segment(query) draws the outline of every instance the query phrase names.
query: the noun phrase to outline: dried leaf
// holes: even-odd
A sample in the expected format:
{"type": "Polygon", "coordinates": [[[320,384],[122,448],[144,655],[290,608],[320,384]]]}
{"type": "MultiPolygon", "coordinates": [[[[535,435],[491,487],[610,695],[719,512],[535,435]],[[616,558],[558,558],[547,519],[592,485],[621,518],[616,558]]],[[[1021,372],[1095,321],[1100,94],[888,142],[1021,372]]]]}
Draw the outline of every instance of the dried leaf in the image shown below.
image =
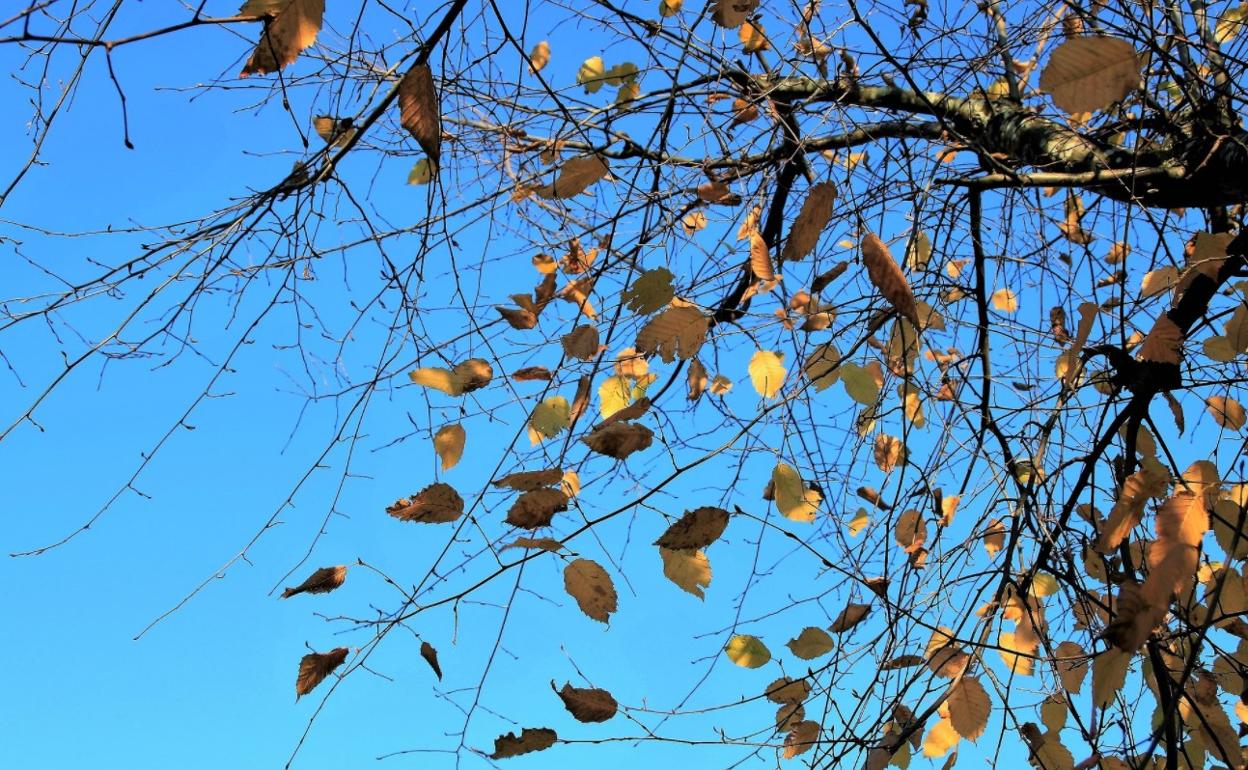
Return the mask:
{"type": "Polygon", "coordinates": [[[973,677],[965,676],[951,687],[948,701],[950,721],[954,729],[961,737],[974,742],[982,735],[986,728],[991,706],[988,694],[978,680],[973,677]]]}
{"type": "Polygon", "coordinates": [[[1124,98],[1139,85],[1141,62],[1131,43],[1125,40],[1105,37],[1072,37],[1056,48],[1040,76],[1039,87],[1052,95],[1055,104],[1069,114],[1098,111],[1124,98]]]}
{"type": "Polygon", "coordinates": [[[534,529],[549,526],[555,513],[566,511],[568,498],[564,491],[548,488],[539,488],[524,492],[513,504],[507,513],[506,522],[510,525],[526,529],[534,529]]]}
{"type": "Polygon", "coordinates": [[[733,29],[740,27],[753,12],[758,8],[760,0],[712,0],[714,7],[712,14],[712,19],[714,23],[724,28],[733,29]]]}
{"type": "Polygon", "coordinates": [[[405,74],[398,87],[398,100],[401,124],[417,141],[436,169],[440,163],[441,113],[431,71],[428,65],[417,63],[405,74]]]}
{"type": "Polygon", "coordinates": [[[647,448],[652,444],[653,433],[650,429],[642,425],[623,422],[616,422],[595,430],[581,440],[594,452],[618,459],[623,460],[633,453],[647,448]]]}
{"type": "Polygon", "coordinates": [[[1217,423],[1224,428],[1235,431],[1241,430],[1245,426],[1246,416],[1244,408],[1238,401],[1231,398],[1219,396],[1213,396],[1206,399],[1207,409],[1217,423]]]}
{"type": "MultiPolygon", "coordinates": [[[[617,714],[618,704],[614,697],[606,690],[598,688],[575,688],[566,682],[562,689],[556,691],[569,713],[577,720],[584,723],[594,723],[605,722],[617,714]]],[[[555,688],[553,680],[550,687],[555,688]]]]}
{"type": "Polygon", "coordinates": [[[385,509],[388,514],[403,521],[412,521],[422,523],[448,523],[457,519],[464,513],[463,500],[454,488],[447,484],[439,482],[427,486],[414,496],[400,499],[385,509]]]}
{"type": "Polygon", "coordinates": [[[694,357],[703,344],[709,328],[709,318],[694,306],[683,305],[670,307],[652,318],[637,335],[636,350],[643,355],[657,354],[668,364],[677,357],[686,360],[694,357]]]}
{"type": "Polygon", "coordinates": [[[840,613],[828,629],[835,633],[843,633],[853,628],[863,621],[869,613],[871,608],[870,604],[857,604],[850,601],[840,613]]]}
{"type": "Polygon", "coordinates": [[[420,649],[420,655],[427,663],[433,671],[439,681],[444,677],[439,663],[437,650],[428,641],[422,641],[420,649]]]}
{"type": "Polygon", "coordinates": [[[836,187],[832,183],[825,182],[812,185],[785,242],[783,254],[784,261],[800,261],[813,251],[832,214],[832,205],[837,195],[836,187]]]}
{"type": "Polygon", "coordinates": [[[339,566],[323,567],[318,569],[298,586],[291,588],[286,588],[283,592],[281,598],[285,599],[298,594],[305,593],[317,594],[331,592],[344,584],[347,568],[344,564],[339,566]]]}
{"type": "Polygon", "coordinates": [[[262,75],[278,71],[294,62],[300,53],[314,43],[322,25],[324,10],[324,0],[289,0],[278,9],[272,19],[266,19],[257,45],[240,73],[240,78],[255,74],[262,75]]]}
{"type": "Polygon", "coordinates": [[[1128,667],[1132,654],[1112,647],[1106,652],[1099,654],[1092,663],[1093,685],[1092,698],[1093,704],[1099,708],[1104,708],[1111,703],[1114,697],[1123,688],[1128,667]]]}
{"type": "Polygon", "coordinates": [[[750,235],[749,255],[750,254],[749,262],[751,270],[755,277],[763,281],[775,281],[775,272],[767,243],[759,233],[753,231],[750,235]]]}
{"type": "Polygon", "coordinates": [[[563,545],[559,541],[552,538],[541,538],[519,537],[512,542],[503,547],[506,548],[514,548],[537,549],[549,552],[557,552],[563,549],[563,545]]]}
{"type": "Polygon", "coordinates": [[[589,155],[570,158],[564,162],[554,182],[536,189],[535,193],[544,198],[569,199],[585,191],[593,184],[605,177],[609,169],[606,160],[596,155],[589,155]]]}
{"type": "Polygon", "coordinates": [[[296,700],[312,691],[339,666],[344,662],[349,652],[347,647],[339,647],[325,653],[310,653],[301,658],[296,684],[296,700]]]}
{"type": "Polygon", "coordinates": [[[550,47],[548,41],[543,40],[537,43],[531,50],[529,55],[530,73],[535,74],[543,69],[549,61],[550,57],[550,47]]]}
{"type": "Polygon", "coordinates": [[[820,724],[812,720],[805,720],[795,724],[786,737],[784,743],[783,756],[786,760],[802,754],[813,748],[819,741],[821,730],[820,724]]]}
{"type": "Polygon", "coordinates": [[[610,614],[617,610],[618,602],[616,590],[608,573],[598,564],[591,560],[582,558],[572,561],[564,570],[565,591],[575,599],[582,612],[592,619],[606,624],[609,620],[610,614]]]}
{"type": "Polygon", "coordinates": [[[571,416],[571,407],[565,398],[561,396],[554,396],[544,400],[535,406],[528,423],[530,429],[541,438],[553,438],[570,426],[571,416]]]}
{"type": "Polygon", "coordinates": [[[600,352],[599,334],[597,328],[591,325],[579,325],[568,334],[562,337],[562,345],[565,352],[568,356],[585,361],[590,361],[597,357],[600,352]]]}
{"type": "Polygon", "coordinates": [[[495,738],[494,752],[490,757],[495,760],[517,756],[528,753],[548,749],[557,741],[557,735],[554,730],[546,728],[524,728],[520,736],[511,733],[495,738]]]}
{"type": "Polygon", "coordinates": [[[493,482],[494,487],[514,489],[520,491],[527,491],[553,485],[559,483],[563,476],[562,470],[557,468],[537,471],[523,471],[507,475],[493,482]]]}
{"type": "Polygon", "coordinates": [[[668,527],[666,531],[653,543],[661,548],[695,550],[707,547],[719,538],[727,527],[730,515],[727,511],[717,507],[705,506],[687,512],[679,519],[668,527]]]}
{"type": "Polygon", "coordinates": [[[553,377],[553,373],[547,368],[543,366],[529,366],[517,370],[510,375],[514,381],[550,381],[553,377]]]}
{"type": "Polygon", "coordinates": [[[921,327],[914,296],[906,279],[900,268],[893,259],[886,245],[873,233],[868,233],[862,241],[863,259],[868,271],[868,276],[872,283],[900,315],[910,321],[916,327],[921,327]]]}

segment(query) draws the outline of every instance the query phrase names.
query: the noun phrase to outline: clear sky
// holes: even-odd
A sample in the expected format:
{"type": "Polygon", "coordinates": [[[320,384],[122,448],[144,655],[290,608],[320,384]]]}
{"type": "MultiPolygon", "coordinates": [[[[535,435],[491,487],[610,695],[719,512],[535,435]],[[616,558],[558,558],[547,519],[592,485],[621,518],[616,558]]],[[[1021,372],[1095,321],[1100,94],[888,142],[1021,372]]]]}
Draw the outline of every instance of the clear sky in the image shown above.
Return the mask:
{"type": "MultiPolygon", "coordinates": [[[[362,767],[397,751],[377,767],[438,768],[489,766],[468,748],[489,751],[495,736],[523,727],[553,727],[562,738],[584,740],[655,733],[678,739],[715,740],[714,731],[771,742],[772,705],[724,708],[809,665],[789,655],[783,644],[805,626],[826,627],[853,595],[794,543],[750,517],[735,517],[724,540],[708,549],[715,577],[702,602],[665,580],[652,544],[671,515],[705,504],[740,504],[756,517],[777,517],[760,495],[775,460],[811,438],[766,425],[750,437],[755,455],[731,453],[576,542],[576,551],[609,566],[620,594],[620,610],[608,627],[584,617],[562,590],[561,561],[547,554],[508,572],[459,604],[434,611],[393,632],[320,708],[328,684],[295,702],[295,670],[306,651],[366,645],[369,634],[328,618],[372,618],[399,605],[399,594],[359,558],[406,586],[420,579],[447,541],[447,528],[394,521],[384,506],[438,479],[480,491],[497,472],[498,450],[516,439],[531,469],[551,447],[528,450],[523,421],[544,383],[520,383],[493,418],[474,403],[420,392],[398,378],[376,391],[358,441],[333,441],[354,400],[304,397],[366,382],[385,334],[374,313],[343,342],[308,339],[316,355],[301,356],[290,346],[318,330],[291,307],[280,307],[240,348],[227,374],[213,375],[282,277],[262,273],[238,301],[225,280],[196,307],[193,345],[175,359],[98,360],[73,372],[0,446],[0,547],[5,553],[35,548],[70,534],[120,490],[120,496],[89,531],[38,557],[0,559],[0,647],[9,666],[0,706],[0,766],[7,768],[277,768],[299,747],[295,767],[317,770],[362,767]],[[550,682],[606,686],[630,711],[605,725],[576,724],[550,689],[550,682]],[[767,639],[776,660],[757,671],[733,667],[719,652],[735,628],[767,639]],[[459,466],[443,474],[430,445],[430,431],[458,419],[468,428],[469,453],[459,466]],[[351,564],[346,586],[326,596],[276,597],[317,566],[351,564]],[[438,648],[445,679],[439,683],[417,653],[422,639],[438,648]],[[170,616],[165,614],[228,562],[230,566],[170,616]],[[126,482],[157,443],[161,450],[127,491],[126,482]],[[275,522],[241,560],[235,558],[273,516],[275,522]],[[179,428],[181,416],[206,386],[210,393],[179,428]],[[701,712],[666,721],[660,715],[677,707],[701,712]],[[720,494],[732,473],[739,476],[735,498],[720,494]],[[287,495],[317,463],[321,464],[286,506],[287,495]]],[[[59,285],[39,264],[71,282],[132,256],[154,236],[126,230],[182,222],[280,180],[301,153],[306,116],[330,109],[336,96],[297,90],[289,115],[274,98],[257,107],[271,79],[233,80],[255,27],[191,31],[119,49],[111,61],[126,98],[132,150],[124,148],[121,105],[102,56],[93,56],[34,166],[0,210],[0,284],[5,298],[36,296],[59,285]],[[48,236],[48,232],[116,231],[78,239],[48,236]],[[201,89],[221,78],[231,89],[201,89]]],[[[458,332],[448,275],[477,287],[482,319],[511,292],[529,289],[539,278],[502,223],[478,222],[431,252],[425,332],[439,340],[458,332]]],[[[62,369],[64,360],[119,320],[126,302],[85,301],[66,309],[54,324],[26,322],[0,335],[0,414],[6,428],[62,369]]],[[[775,750],[641,742],[621,750],[577,743],[506,762],[520,768],[759,767],[776,765],[775,750]]],[[[399,227],[429,211],[429,189],[404,184],[416,152],[407,148],[343,168],[387,220],[399,227]]],[[[363,249],[317,261],[301,290],[339,332],[354,315],[344,296],[377,280],[381,259],[363,249]]],[[[842,426],[820,462],[844,465],[836,490],[881,482],[861,444],[843,441],[856,408],[836,390],[820,409],[827,423],[842,426]]],[[[28,89],[8,78],[0,83],[0,184],[22,167],[30,147],[28,89]]],[[[538,15],[529,22],[556,52],[548,76],[569,84],[588,49],[585,30],[538,15]]],[[[590,513],[602,514],[672,469],[661,460],[638,465],[634,482],[614,481],[609,501],[591,497],[609,473],[591,462],[582,467],[590,513]]],[[[860,705],[856,689],[870,677],[846,662],[806,711],[833,724],[860,705]]],[[[897,556],[857,552],[838,521],[859,505],[843,494],[830,503],[816,541],[879,570],[897,556]]],[[[745,368],[747,341],[726,341],[724,369],[737,384],[722,402],[729,413],[749,419],[759,407],[745,368]]],[[[968,627],[995,580],[969,580],[964,594],[930,598],[934,622],[968,627]]],[[[963,767],[999,754],[1004,767],[1024,762],[1017,738],[996,715],[978,747],[962,746],[963,767]]],[[[491,573],[481,540],[470,531],[452,545],[450,586],[491,573]]],[[[119,20],[116,35],[184,17],[172,3],[150,0],[119,20]]],[[[317,227],[328,243],[360,236],[350,204],[336,198],[317,227]]],[[[506,354],[507,367],[553,363],[502,332],[484,336],[506,354]]],[[[691,409],[681,437],[706,450],[725,434],[695,436],[699,427],[721,425],[721,414],[691,409]]],[[[469,198],[477,188],[448,178],[442,193],[450,203],[469,198]]],[[[237,261],[255,264],[278,239],[259,237],[237,261]]],[[[861,631],[862,648],[891,630],[875,616],[861,631]]],[[[17,72],[23,51],[0,45],[0,69],[17,72]]],[[[913,452],[947,438],[937,426],[914,437],[913,452]]],[[[950,531],[955,542],[993,512],[981,510],[950,531]]],[[[394,239],[391,258],[417,253],[418,238],[394,239]]],[[[1038,319],[1049,300],[1024,294],[1025,314],[1038,319]]],[[[1027,681],[1021,703],[1039,703],[1048,692],[1027,681]]],[[[435,366],[443,349],[415,349],[414,360],[435,366]]],[[[900,212],[884,220],[894,236],[908,228],[900,212]]],[[[210,2],[213,14],[233,13],[230,3],[210,2]]],[[[561,307],[564,332],[576,318],[561,307]]],[[[944,469],[950,486],[961,468],[944,469]]]]}

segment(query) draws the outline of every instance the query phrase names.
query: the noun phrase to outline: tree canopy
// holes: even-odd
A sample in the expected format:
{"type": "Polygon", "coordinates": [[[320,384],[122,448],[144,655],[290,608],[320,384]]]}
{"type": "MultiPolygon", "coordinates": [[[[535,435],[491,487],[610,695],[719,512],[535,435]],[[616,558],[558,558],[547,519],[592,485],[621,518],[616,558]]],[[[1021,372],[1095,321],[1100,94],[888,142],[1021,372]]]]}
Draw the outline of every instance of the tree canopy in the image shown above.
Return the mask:
{"type": "MultiPolygon", "coordinates": [[[[4,271],[0,349],[8,371],[2,441],[74,442],[75,433],[40,421],[72,384],[144,372],[120,399],[159,399],[162,426],[108,496],[61,506],[41,524],[44,540],[11,546],[24,561],[82,548],[121,511],[178,503],[142,492],[168,453],[255,399],[292,417],[281,447],[304,463],[293,475],[239,470],[261,481],[244,540],[152,622],[190,615],[217,580],[254,563],[269,571],[274,595],[304,605],[309,650],[269,650],[291,673],[311,730],[344,689],[384,687],[396,654],[422,661],[420,698],[455,706],[439,740],[405,750],[443,752],[449,764],[551,762],[574,746],[618,759],[651,744],[694,766],[953,767],[956,760],[1028,763],[1045,770],[1246,766],[1240,738],[1248,718],[1248,477],[1244,477],[1244,354],[1248,352],[1248,137],[1243,126],[1248,3],[735,0],[369,2],[365,0],[257,0],[157,9],[126,0],[80,4],[48,0],[0,19],[0,46],[27,114],[27,146],[7,153],[0,185],[4,271]],[[213,125],[221,149],[243,159],[224,180],[190,148],[149,205],[180,213],[154,223],[137,195],[128,221],[74,221],[76,167],[56,162],[57,133],[85,124],[120,157],[194,116],[213,125]],[[64,190],[51,221],[23,194],[43,179],[64,190]],[[672,665],[658,685],[641,689],[631,673],[662,657],[672,665]],[[495,692],[514,685],[528,706],[500,711],[495,692]],[[328,594],[360,581],[367,588],[321,613],[328,594]],[[171,402],[157,376],[184,372],[171,402]],[[340,535],[366,518],[370,537],[340,535]],[[151,50],[179,59],[165,73],[151,50]]],[[[405,736],[367,736],[378,754],[405,736]]]]}

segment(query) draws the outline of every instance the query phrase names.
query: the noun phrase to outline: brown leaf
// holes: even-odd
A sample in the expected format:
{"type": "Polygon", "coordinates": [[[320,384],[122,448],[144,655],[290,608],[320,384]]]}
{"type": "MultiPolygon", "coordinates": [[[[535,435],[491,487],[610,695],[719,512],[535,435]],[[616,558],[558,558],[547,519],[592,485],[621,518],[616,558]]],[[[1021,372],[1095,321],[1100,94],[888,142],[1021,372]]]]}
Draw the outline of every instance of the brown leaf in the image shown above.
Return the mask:
{"type": "Polygon", "coordinates": [[[472,392],[488,385],[492,378],[493,374],[492,368],[488,362],[479,358],[470,358],[454,366],[453,371],[460,383],[462,393],[472,392]]]}
{"type": "Polygon", "coordinates": [[[819,740],[821,727],[818,722],[811,720],[806,720],[796,724],[785,738],[784,744],[783,755],[786,759],[794,757],[809,751],[819,740]]]}
{"type": "Polygon", "coordinates": [[[988,695],[976,677],[965,676],[951,688],[948,700],[950,719],[953,727],[960,736],[971,741],[976,741],[983,733],[987,726],[991,704],[988,695]]]}
{"type": "Polygon", "coordinates": [[[540,488],[525,492],[517,499],[508,512],[506,519],[507,523],[520,528],[531,529],[549,526],[555,513],[567,510],[567,495],[560,490],[548,488],[540,488]]]}
{"type": "Polygon", "coordinates": [[[557,735],[554,730],[546,728],[524,728],[520,736],[510,733],[495,739],[494,753],[490,755],[492,759],[504,759],[550,748],[557,741],[557,735]]]}
{"type": "Polygon", "coordinates": [[[653,544],[663,548],[694,550],[707,547],[722,535],[729,523],[729,512],[717,507],[707,506],[688,511],[678,520],[672,524],[653,544]]]}
{"type": "Polygon", "coordinates": [[[600,354],[600,345],[598,329],[591,325],[582,325],[574,328],[572,332],[562,337],[562,345],[565,352],[568,356],[584,361],[591,361],[600,354]]]}
{"type": "Polygon", "coordinates": [[[413,135],[435,168],[440,164],[441,114],[431,70],[427,64],[416,64],[403,76],[398,88],[398,99],[401,125],[413,135]]]}
{"type": "Polygon", "coordinates": [[[595,430],[580,440],[595,452],[622,460],[634,452],[646,449],[652,444],[653,432],[645,426],[631,423],[617,422],[595,430]]]}
{"type": "Polygon", "coordinates": [[[422,641],[420,649],[420,654],[434,672],[439,682],[444,677],[439,663],[437,650],[428,641],[422,641]]]}
{"type": "Polygon", "coordinates": [[[548,368],[541,366],[531,366],[522,368],[513,372],[511,379],[519,381],[551,381],[553,374],[548,368]]]}
{"type": "Polygon", "coordinates": [[[828,629],[835,633],[842,633],[851,629],[864,620],[872,607],[868,604],[857,604],[850,601],[828,629]]]}
{"type": "Polygon", "coordinates": [[[1070,114],[1100,110],[1125,97],[1139,85],[1141,63],[1131,43],[1125,40],[1106,37],[1073,37],[1056,48],[1040,75],[1039,88],[1051,94],[1056,105],[1070,114]]]}
{"type": "Polygon", "coordinates": [[[311,653],[302,657],[296,683],[296,699],[311,692],[317,686],[333,671],[344,662],[349,652],[347,647],[338,647],[326,653],[311,653]]]}
{"type": "Polygon", "coordinates": [[[493,482],[494,487],[504,487],[522,491],[526,491],[554,485],[559,483],[563,477],[563,471],[558,468],[536,471],[523,471],[507,475],[493,482]]]}
{"type": "Polygon", "coordinates": [[[832,206],[837,194],[835,186],[824,181],[811,187],[786,239],[782,257],[786,261],[799,261],[805,258],[815,247],[832,214],[832,206]]]}
{"type": "Polygon", "coordinates": [[[599,425],[595,426],[594,430],[599,430],[611,424],[624,421],[631,421],[639,418],[645,414],[651,406],[651,402],[648,398],[644,397],[613,412],[604,419],[599,425]]]}
{"type": "Polygon", "coordinates": [[[404,521],[413,521],[423,523],[446,523],[456,520],[464,511],[463,500],[454,488],[447,484],[439,482],[428,486],[412,497],[400,499],[386,509],[387,514],[404,521]]]}
{"type": "Polygon", "coordinates": [[[607,623],[611,614],[617,610],[618,598],[612,580],[606,571],[594,561],[582,558],[572,561],[564,570],[565,591],[576,600],[579,607],[588,617],[603,623],[607,623]]]}
{"type": "Polygon", "coordinates": [[[562,549],[562,543],[552,538],[541,538],[519,537],[512,542],[503,547],[506,548],[538,549],[549,552],[556,552],[562,549]]]}
{"type": "Polygon", "coordinates": [[[709,319],[696,307],[685,305],[670,307],[652,318],[637,335],[636,350],[643,355],[657,354],[668,364],[677,357],[686,360],[694,357],[703,344],[709,327],[709,319]]]}
{"type": "MultiPolygon", "coordinates": [[[[618,708],[618,703],[608,691],[600,688],[575,688],[566,682],[562,689],[556,691],[570,714],[580,722],[589,723],[605,722],[616,715],[618,708]]],[[[551,687],[555,690],[555,684],[552,680],[551,687]]]]}
{"type": "Polygon", "coordinates": [[[843,274],[847,269],[849,264],[846,260],[838,263],[829,270],[817,276],[812,284],[811,292],[817,294],[821,292],[829,285],[843,274]]]}
{"type": "Polygon", "coordinates": [[[535,328],[537,324],[537,315],[529,310],[521,308],[511,308],[503,306],[495,306],[495,310],[505,319],[512,328],[519,330],[527,330],[535,328]]]}
{"type": "Polygon", "coordinates": [[[759,6],[760,0],[711,0],[714,7],[712,14],[712,19],[715,24],[730,29],[739,28],[746,20],[759,6]]]}
{"type": "Polygon", "coordinates": [[[897,263],[893,259],[886,245],[873,233],[868,233],[862,242],[863,258],[868,271],[868,277],[885,298],[901,316],[910,321],[916,328],[922,326],[913,294],[905,277],[897,263]]]}
{"type": "Polygon", "coordinates": [[[288,0],[271,20],[266,20],[259,40],[251,56],[240,73],[240,78],[255,74],[262,75],[278,71],[294,62],[300,53],[314,43],[322,25],[324,10],[324,0],[288,0]]]}
{"type": "Polygon", "coordinates": [[[810,684],[804,679],[795,680],[788,677],[780,677],[768,685],[764,692],[766,698],[776,703],[785,704],[799,704],[805,701],[810,693],[810,684]]]}
{"type": "Polygon", "coordinates": [[[284,599],[302,593],[311,593],[315,594],[331,592],[344,584],[347,569],[345,565],[319,568],[297,587],[285,589],[281,597],[284,599]]]}
{"type": "Polygon", "coordinates": [[[775,273],[767,243],[759,233],[755,232],[750,234],[750,242],[749,249],[750,257],[749,262],[751,270],[755,277],[763,281],[771,281],[775,279],[775,273]]]}

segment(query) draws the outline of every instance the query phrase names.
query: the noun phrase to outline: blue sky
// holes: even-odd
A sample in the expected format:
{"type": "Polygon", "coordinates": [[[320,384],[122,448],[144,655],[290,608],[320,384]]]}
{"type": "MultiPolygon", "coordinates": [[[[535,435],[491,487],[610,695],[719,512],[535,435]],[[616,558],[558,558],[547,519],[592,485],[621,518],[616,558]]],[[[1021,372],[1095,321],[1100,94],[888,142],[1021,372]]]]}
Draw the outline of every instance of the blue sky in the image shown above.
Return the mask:
{"type": "MultiPolygon", "coordinates": [[[[408,387],[401,376],[376,392],[358,444],[337,444],[287,508],[285,497],[332,440],[349,400],[302,398],[366,380],[385,334],[378,323],[363,323],[342,346],[310,339],[319,356],[303,358],[290,350],[301,320],[283,306],[248,340],[224,375],[135,483],[90,531],[36,558],[1,559],[0,646],[9,661],[9,696],[0,703],[0,763],[6,767],[279,768],[294,751],[328,684],[296,703],[293,688],[298,659],[307,651],[366,644],[368,635],[322,618],[371,616],[398,606],[395,592],[366,568],[352,566],[345,587],[331,594],[279,601],[273,593],[320,566],[364,560],[407,585],[419,579],[445,543],[448,529],[397,522],[383,513],[390,502],[443,478],[463,491],[484,489],[504,448],[518,435],[522,461],[541,461],[523,434],[523,421],[542,383],[520,383],[490,420],[471,403],[408,387]],[[458,467],[441,474],[429,442],[431,430],[459,419],[469,431],[469,454],[458,467]],[[238,553],[276,511],[279,524],[176,613],[134,638],[238,553]],[[324,537],[315,539],[342,478],[348,450],[352,465],[324,537]],[[316,539],[312,554],[291,578],[280,580],[316,539]]],[[[693,689],[685,708],[709,710],[665,722],[660,733],[673,738],[714,738],[713,728],[770,739],[771,704],[719,708],[758,695],[775,677],[807,670],[782,644],[806,626],[827,626],[849,599],[861,600],[776,530],[793,528],[758,498],[777,457],[792,460],[816,437],[797,435],[778,422],[765,422],[749,439],[750,454],[730,452],[575,543],[577,552],[611,566],[621,606],[609,629],[582,616],[562,590],[561,561],[547,555],[499,578],[455,608],[432,611],[390,634],[374,655],[335,690],[300,748],[296,768],[362,767],[378,756],[413,749],[455,752],[477,682],[487,676],[462,742],[489,751],[494,736],[523,727],[551,726],[564,738],[589,739],[639,733],[623,715],[604,726],[575,724],[549,688],[551,681],[604,686],[652,728],[693,689]],[[671,516],[700,505],[738,503],[769,524],[737,516],[724,539],[708,549],[715,576],[702,602],[666,581],[651,543],[671,516]],[[769,642],[775,661],[756,671],[735,668],[717,653],[737,625],[769,642]],[[446,678],[439,684],[417,654],[421,638],[437,646],[446,678]],[[734,473],[740,478],[733,496],[721,494],[734,473]]],[[[24,261],[25,256],[72,280],[89,274],[88,260],[115,264],[152,236],[122,233],[83,238],[51,238],[12,223],[72,231],[181,222],[282,178],[300,152],[301,121],[335,101],[334,94],[295,90],[290,116],[252,91],[200,91],[195,85],[233,76],[254,29],[194,31],[117,50],[112,60],[127,96],[133,151],[123,148],[120,106],[98,55],[31,173],[0,211],[0,261],[7,297],[38,293],[55,284],[24,261]]],[[[26,551],[69,534],[109,499],[183,413],[282,277],[262,273],[243,300],[215,293],[195,313],[196,350],[160,367],[160,359],[92,363],[75,373],[0,445],[3,551],[26,551]]],[[[538,276],[506,230],[483,220],[457,231],[454,249],[439,243],[427,258],[431,287],[424,324],[433,338],[448,339],[463,325],[445,292],[453,258],[476,288],[483,309],[535,284],[538,276]]],[[[71,327],[89,337],[117,321],[125,304],[93,301],[69,308],[55,327],[27,322],[0,336],[0,347],[14,371],[0,370],[0,403],[7,427],[62,365],[62,352],[83,349],[71,327]]],[[[859,506],[845,491],[882,480],[860,443],[843,441],[855,409],[836,388],[817,403],[823,431],[840,430],[818,462],[840,467],[815,544],[880,571],[898,556],[858,547],[837,522],[859,506]]],[[[730,766],[774,766],[775,751],[641,742],[618,751],[571,744],[506,763],[518,767],[730,766]]],[[[348,162],[343,174],[370,194],[380,214],[401,225],[429,209],[428,190],[403,183],[416,153],[408,146],[399,156],[348,162]]],[[[353,316],[341,297],[377,278],[378,256],[364,249],[319,261],[303,290],[339,331],[353,316]]],[[[638,479],[607,482],[607,467],[589,461],[582,469],[586,513],[600,515],[671,469],[658,449],[634,467],[638,479]]],[[[586,47],[585,30],[537,15],[529,24],[552,42],[551,80],[570,83],[586,47]]],[[[744,372],[751,340],[723,343],[723,369],[737,384],[722,403],[735,415],[750,419],[760,404],[744,372]]],[[[828,710],[830,724],[859,705],[855,691],[871,673],[845,666],[806,711],[828,710]]],[[[962,747],[962,764],[1001,753],[1004,763],[1021,762],[1017,740],[996,717],[978,748],[962,747]]],[[[982,580],[964,594],[930,598],[934,618],[949,625],[967,620],[991,583],[982,580]]],[[[427,768],[488,766],[466,752],[403,754],[377,766],[427,768]]],[[[30,146],[26,125],[14,116],[0,123],[5,182],[30,146]]],[[[346,203],[334,198],[318,228],[326,243],[359,236],[346,203]]],[[[996,511],[975,507],[996,498],[988,482],[968,495],[951,543],[996,511]]],[[[705,402],[664,428],[684,438],[721,423],[705,402]]],[[[523,363],[554,364],[547,352],[529,360],[518,335],[491,332],[512,370],[523,363]]],[[[148,28],[182,13],[163,6],[119,21],[119,31],[148,28]]],[[[484,344],[413,351],[422,364],[479,353],[484,344]]],[[[10,79],[0,83],[0,102],[24,115],[26,91],[10,79]]],[[[1042,317],[1049,299],[1020,287],[1028,322],[1042,317]]],[[[915,435],[912,451],[928,450],[945,439],[934,423],[915,435]]],[[[451,582],[489,573],[491,560],[479,554],[451,582]]],[[[876,219],[894,237],[910,227],[899,212],[876,219]]],[[[1002,678],[1004,686],[1026,688],[1023,703],[1043,700],[1043,687],[1002,678]]],[[[876,618],[862,628],[861,647],[890,630],[876,618]]],[[[476,191],[451,179],[442,193],[453,202],[476,191]]],[[[1051,364],[1023,360],[1018,375],[1049,374],[1051,364]]],[[[647,257],[655,264],[688,257],[665,246],[647,257]]],[[[453,551],[480,554],[482,545],[469,531],[453,551]]],[[[12,72],[21,52],[0,46],[0,67],[12,72]]],[[[417,252],[415,237],[392,242],[397,256],[417,252]]],[[[563,331],[577,321],[566,306],[554,306],[563,331]]],[[[963,568],[981,554],[954,554],[949,568],[963,568]]],[[[249,243],[258,263],[270,239],[249,243]]],[[[1003,259],[1002,283],[1021,274],[1003,259]]],[[[941,480],[953,487],[962,469],[953,466],[941,480]]],[[[726,433],[694,439],[705,450],[726,433]]]]}

